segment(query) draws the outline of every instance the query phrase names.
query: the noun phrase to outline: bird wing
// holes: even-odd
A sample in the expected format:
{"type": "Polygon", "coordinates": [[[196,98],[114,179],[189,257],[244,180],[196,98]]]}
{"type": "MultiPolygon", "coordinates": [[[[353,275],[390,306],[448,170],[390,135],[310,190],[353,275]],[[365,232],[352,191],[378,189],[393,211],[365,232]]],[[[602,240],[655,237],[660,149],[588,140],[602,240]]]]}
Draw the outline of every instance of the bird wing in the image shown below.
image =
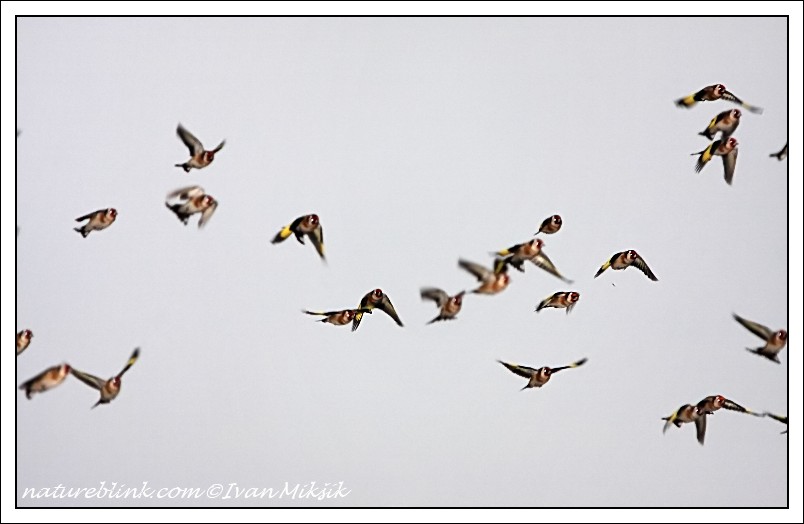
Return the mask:
{"type": "Polygon", "coordinates": [[[534,374],[538,372],[538,370],[531,367],[526,366],[522,366],[508,363],[498,360],[498,362],[504,366],[510,371],[518,375],[526,378],[530,378],[534,374]]]}
{"type": "Polygon", "coordinates": [[[117,376],[118,378],[123,376],[131,367],[137,360],[139,356],[139,348],[135,348],[135,349],[124,367],[117,376]]]}
{"type": "Polygon", "coordinates": [[[731,185],[734,174],[738,152],[738,148],[733,148],[728,154],[723,156],[724,174],[724,178],[727,184],[731,185]]]}
{"type": "Polygon", "coordinates": [[[758,114],[762,114],[763,109],[759,107],[753,106],[744,102],[732,93],[728,91],[725,91],[721,98],[725,100],[730,101],[736,103],[740,105],[751,112],[758,114]]]}
{"type": "Polygon", "coordinates": [[[377,307],[388,315],[401,327],[404,326],[402,322],[394,308],[388,296],[384,294],[383,297],[377,307]]]}
{"type": "Polygon", "coordinates": [[[482,282],[486,280],[491,275],[491,271],[483,266],[466,260],[461,259],[459,262],[459,266],[464,269],[468,271],[475,276],[478,280],[482,282]]]}
{"type": "Polygon", "coordinates": [[[767,341],[769,339],[773,336],[773,332],[767,327],[758,323],[745,319],[741,317],[736,314],[733,314],[734,319],[747,329],[760,338],[767,341]]]}
{"type": "Polygon", "coordinates": [[[107,381],[100,378],[90,374],[71,368],[71,374],[87,385],[95,389],[100,390],[103,388],[107,381]]]}
{"type": "Polygon", "coordinates": [[[216,153],[221,150],[224,146],[226,142],[224,139],[221,143],[212,150],[213,153],[216,153]]]}
{"type": "Polygon", "coordinates": [[[653,273],[648,266],[644,260],[641,256],[637,256],[635,260],[632,265],[644,273],[649,279],[653,281],[657,281],[658,279],[653,273]]]}
{"type": "Polygon", "coordinates": [[[81,221],[89,219],[94,215],[105,212],[105,210],[101,209],[102,210],[97,210],[75,219],[76,222],[81,222],[81,221]]]}
{"type": "Polygon", "coordinates": [[[769,412],[764,412],[764,415],[769,417],[775,420],[785,424],[788,424],[788,417],[786,416],[777,415],[769,412]]]}
{"type": "Polygon", "coordinates": [[[189,186],[177,189],[171,192],[166,195],[166,201],[168,201],[175,198],[179,198],[181,200],[188,200],[197,196],[203,196],[205,193],[204,189],[200,186],[195,185],[193,186],[189,186]]]}
{"type": "Polygon", "coordinates": [[[208,222],[215,212],[217,208],[218,204],[217,199],[208,207],[203,211],[198,223],[198,227],[201,228],[208,222]]]}
{"type": "Polygon", "coordinates": [[[572,283],[572,280],[567,279],[562,275],[560,273],[552,262],[543,251],[530,260],[536,265],[549,273],[564,281],[568,283],[572,283]]]}
{"type": "Polygon", "coordinates": [[[421,298],[423,299],[427,299],[435,301],[438,306],[441,307],[449,300],[449,295],[444,291],[440,289],[436,288],[423,288],[420,290],[421,298]]]}
{"type": "Polygon", "coordinates": [[[695,419],[696,433],[698,442],[702,445],[704,444],[705,435],[707,423],[707,414],[702,413],[695,419]]]}
{"type": "Polygon", "coordinates": [[[567,366],[563,366],[555,368],[551,368],[551,372],[554,373],[566,369],[575,368],[580,366],[584,364],[589,359],[585,358],[584,358],[567,366]]]}
{"type": "Polygon", "coordinates": [[[307,235],[311,240],[313,244],[321,259],[325,259],[325,252],[323,236],[323,227],[319,224],[314,230],[307,234],[307,235]]]}
{"type": "Polygon", "coordinates": [[[187,130],[180,124],[179,124],[177,128],[177,133],[179,137],[182,141],[188,148],[192,157],[202,153],[204,150],[202,143],[191,133],[187,130]]]}
{"type": "Polygon", "coordinates": [[[536,312],[538,312],[547,306],[552,299],[554,298],[555,294],[549,296],[544,299],[538,304],[536,308],[536,312]]]}

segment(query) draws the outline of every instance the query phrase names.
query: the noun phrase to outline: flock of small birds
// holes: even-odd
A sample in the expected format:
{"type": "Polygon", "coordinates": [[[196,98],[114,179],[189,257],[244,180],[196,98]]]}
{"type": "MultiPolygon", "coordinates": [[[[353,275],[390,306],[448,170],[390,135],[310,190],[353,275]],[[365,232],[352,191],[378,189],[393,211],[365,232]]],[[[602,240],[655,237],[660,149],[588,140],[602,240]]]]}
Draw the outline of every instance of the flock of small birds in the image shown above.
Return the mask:
{"type": "MultiPolygon", "coordinates": [[[[509,266],[524,274],[526,262],[530,262],[568,285],[574,283],[562,275],[543,249],[544,243],[540,235],[554,235],[562,229],[563,218],[557,213],[543,220],[531,239],[492,253],[493,259],[488,266],[459,258],[458,266],[472,275],[478,282],[477,288],[452,295],[441,289],[433,287],[420,288],[421,299],[435,303],[439,313],[426,324],[457,319],[466,294],[498,295],[510,285],[509,266]]],[[[109,403],[119,395],[123,376],[136,362],[141,351],[136,348],[120,372],[108,379],[103,379],[75,368],[66,363],[50,367],[19,386],[28,398],[56,387],[71,375],[101,394],[94,407],[109,403]]],[[[699,173],[714,156],[722,156],[726,183],[733,183],[739,143],[732,135],[740,124],[742,113],[738,108],[718,113],[700,134],[712,142],[698,153],[695,171],[699,173]]],[[[759,417],[769,417],[787,425],[787,417],[767,412],[755,412],[721,395],[711,395],[694,404],[684,404],[664,419],[664,432],[673,425],[680,427],[686,423],[695,423],[698,441],[703,445],[708,417],[722,408],[759,417]]],[[[352,332],[357,330],[364,316],[378,310],[388,315],[399,327],[403,324],[388,295],[378,287],[365,294],[356,308],[325,311],[303,310],[304,314],[321,317],[319,321],[337,326],[351,325],[352,332]]],[[[193,184],[167,193],[165,205],[185,226],[193,215],[200,215],[197,225],[201,229],[210,221],[218,206],[218,201],[201,187],[193,184]]],[[[326,261],[323,230],[318,214],[309,214],[297,218],[279,230],[271,241],[278,245],[293,235],[302,246],[308,238],[322,261],[326,261]]],[[[734,314],[734,320],[764,341],[764,345],[748,351],[779,364],[778,354],[787,343],[787,330],[774,330],[734,314]]],[[[225,144],[225,139],[210,151],[189,131],[179,123],[176,134],[191,153],[188,161],[174,165],[188,172],[209,167],[225,144]]],[[[498,361],[506,369],[528,380],[522,389],[541,388],[559,371],[576,368],[585,364],[587,359],[583,358],[572,363],[556,367],[543,366],[538,368],[498,361]]],[[[677,106],[689,108],[699,103],[721,100],[732,102],[755,114],[761,114],[763,109],[745,103],[720,84],[714,84],[676,101],[677,106]]],[[[642,256],[632,249],[613,253],[599,268],[593,278],[599,277],[607,270],[621,271],[633,266],[653,282],[658,279],[642,256]]],[[[118,213],[115,208],[105,208],[80,216],[76,221],[86,223],[74,229],[85,238],[92,232],[106,230],[116,221],[118,213]]],[[[564,309],[568,315],[580,300],[580,293],[571,290],[556,292],[540,301],[535,309],[536,314],[548,308],[564,309]]],[[[31,345],[33,333],[29,328],[17,332],[16,345],[18,357],[31,345]]],[[[787,157],[787,143],[779,152],[769,155],[781,161],[787,157]]]]}

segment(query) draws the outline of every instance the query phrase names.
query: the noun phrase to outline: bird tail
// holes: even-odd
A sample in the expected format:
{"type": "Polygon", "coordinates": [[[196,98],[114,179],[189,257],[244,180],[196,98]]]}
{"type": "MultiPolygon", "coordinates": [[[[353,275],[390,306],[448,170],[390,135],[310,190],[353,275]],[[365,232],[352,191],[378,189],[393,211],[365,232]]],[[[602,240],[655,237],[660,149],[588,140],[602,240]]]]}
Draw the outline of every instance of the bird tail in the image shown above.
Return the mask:
{"type": "Polygon", "coordinates": [[[179,167],[183,169],[186,173],[189,173],[190,169],[189,165],[187,163],[184,163],[180,164],[175,164],[175,167],[179,167]]]}
{"type": "Polygon", "coordinates": [[[86,238],[89,233],[89,232],[85,230],[85,227],[81,226],[83,227],[78,228],[74,228],[74,230],[82,235],[82,237],[86,238]]]}
{"type": "Polygon", "coordinates": [[[275,244],[283,241],[287,239],[293,233],[289,224],[280,230],[272,240],[271,243],[275,244]]]}

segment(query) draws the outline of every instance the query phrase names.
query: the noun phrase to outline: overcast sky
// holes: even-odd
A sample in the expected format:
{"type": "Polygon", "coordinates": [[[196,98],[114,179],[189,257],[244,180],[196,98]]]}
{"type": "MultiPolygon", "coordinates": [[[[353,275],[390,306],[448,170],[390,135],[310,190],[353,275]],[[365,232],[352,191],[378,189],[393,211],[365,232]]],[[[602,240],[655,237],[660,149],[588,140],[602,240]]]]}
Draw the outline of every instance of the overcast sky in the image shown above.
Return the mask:
{"type": "MultiPolygon", "coordinates": [[[[788,414],[788,370],[801,369],[800,337],[788,323],[788,162],[768,158],[787,142],[787,21],[783,19],[26,19],[17,21],[17,225],[16,331],[28,327],[36,337],[17,362],[16,384],[61,361],[107,379],[119,371],[135,346],[142,352],[114,403],[90,411],[98,393],[71,377],[57,389],[27,400],[17,391],[17,505],[117,505],[113,500],[23,500],[25,487],[97,487],[102,481],[135,486],[205,488],[213,484],[280,488],[287,483],[343,483],[351,494],[326,504],[356,506],[787,506],[788,437],[776,421],[722,411],[710,417],[705,447],[698,445],[692,424],[662,434],[662,417],[707,395],[721,394],[753,410],[788,414]],[[498,297],[468,296],[457,321],[425,325],[438,311],[418,297],[420,286],[438,286],[452,293],[477,285],[457,264],[459,258],[490,264],[489,252],[528,240],[544,218],[556,212],[565,220],[561,232],[544,238],[546,254],[574,284],[568,285],[529,264],[498,297]],[[735,136],[741,144],[733,186],[725,185],[719,158],[695,174],[693,153],[708,145],[698,134],[717,113],[737,106],[717,101],[679,110],[672,101],[716,82],[765,111],[761,116],[745,112],[735,136]],[[352,308],[375,286],[388,293],[406,327],[379,313],[365,317],[359,331],[317,323],[299,310],[352,308]],[[205,230],[183,225],[163,205],[165,193],[191,183],[200,185],[221,203],[205,230]],[[329,261],[323,265],[311,245],[269,243],[280,227],[311,211],[321,216],[329,261]],[[744,351],[762,342],[733,321],[733,312],[776,329],[790,329],[792,341],[778,365],[744,351]],[[174,131],[180,121],[208,147],[228,141],[209,168],[187,174],[173,166],[189,156],[174,131]],[[558,374],[541,390],[518,391],[527,382],[498,365],[496,358],[535,367],[564,365],[588,357],[586,366],[558,374]],[[637,249],[660,280],[653,282],[634,269],[592,277],[612,253],[637,249]],[[73,231],[75,217],[108,206],[119,210],[116,224],[85,239],[73,231]],[[574,312],[533,309],[542,298],[565,289],[582,294],[574,312]]],[[[122,505],[321,505],[317,500],[125,500],[122,505]]]]}

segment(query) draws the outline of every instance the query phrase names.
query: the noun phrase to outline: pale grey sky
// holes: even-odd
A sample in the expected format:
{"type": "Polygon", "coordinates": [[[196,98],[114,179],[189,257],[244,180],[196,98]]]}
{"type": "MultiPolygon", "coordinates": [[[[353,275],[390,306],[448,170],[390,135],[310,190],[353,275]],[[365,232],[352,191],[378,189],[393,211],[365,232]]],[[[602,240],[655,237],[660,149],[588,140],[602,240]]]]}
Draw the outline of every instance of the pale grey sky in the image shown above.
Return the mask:
{"type": "MultiPolygon", "coordinates": [[[[773,420],[720,411],[709,420],[706,446],[698,446],[691,424],[662,435],[662,415],[717,392],[755,410],[787,413],[789,347],[777,365],[745,352],[760,341],[731,319],[732,311],[775,329],[787,327],[787,163],[767,158],[787,141],[786,19],[25,19],[17,24],[17,218],[17,329],[31,328],[35,341],[17,361],[17,383],[60,361],[107,378],[118,371],[136,345],[143,351],[113,404],[90,410],[98,394],[74,379],[29,401],[17,392],[17,505],[26,487],[94,487],[100,483],[203,488],[213,484],[280,488],[286,483],[343,483],[352,493],[328,504],[358,506],[786,506],[788,438],[773,420]],[[421,285],[456,292],[477,285],[457,264],[459,257],[490,264],[489,252],[529,239],[543,219],[555,212],[565,219],[560,233],[545,237],[545,252],[574,284],[568,285],[529,265],[499,297],[468,296],[457,321],[425,326],[437,311],[418,297],[421,285]],[[741,148],[733,186],[726,186],[718,158],[696,175],[692,154],[708,144],[697,133],[729,103],[717,101],[679,110],[672,101],[712,83],[723,83],[739,97],[766,110],[761,116],[745,113],[736,134],[741,148]],[[379,313],[366,317],[358,332],[317,323],[299,310],[354,307],[375,286],[387,291],[406,327],[379,313]],[[182,226],[163,204],[165,192],[198,183],[221,203],[205,230],[182,226]],[[310,245],[269,243],[281,226],[310,211],[321,216],[330,263],[323,265],[310,245]],[[188,174],[173,166],[188,155],[174,131],[179,121],[209,146],[228,140],[211,167],[188,174]],[[560,373],[543,389],[518,392],[525,381],[502,368],[496,358],[537,367],[563,365],[587,356],[587,365],[560,373]],[[653,283],[634,269],[591,277],[614,252],[636,248],[660,280],[653,283]],[[120,211],[114,226],[83,239],[72,231],[75,217],[107,206],[120,211]],[[570,316],[553,309],[534,314],[538,301],[558,290],[578,290],[582,298],[570,316]]],[[[316,500],[151,500],[124,505],[320,505],[316,500]]],[[[108,501],[39,500],[35,505],[109,505],[108,501]]]]}

